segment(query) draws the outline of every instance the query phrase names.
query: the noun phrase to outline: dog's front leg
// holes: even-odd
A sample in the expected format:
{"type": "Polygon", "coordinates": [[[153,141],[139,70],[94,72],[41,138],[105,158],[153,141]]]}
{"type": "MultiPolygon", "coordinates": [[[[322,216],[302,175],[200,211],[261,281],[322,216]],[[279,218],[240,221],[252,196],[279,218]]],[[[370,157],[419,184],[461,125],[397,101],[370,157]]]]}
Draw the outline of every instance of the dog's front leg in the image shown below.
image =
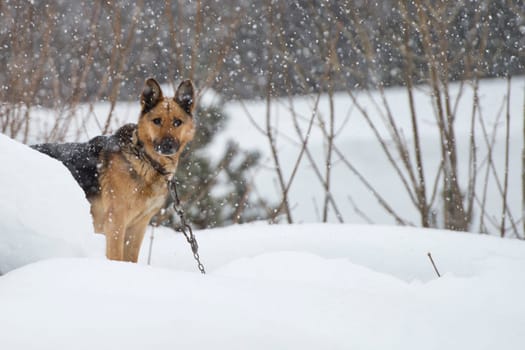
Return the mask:
{"type": "Polygon", "coordinates": [[[141,219],[137,222],[131,225],[127,228],[125,237],[124,254],[124,261],[137,262],[139,255],[141,246],[146,229],[150,219],[149,215],[141,219]]]}
{"type": "Polygon", "coordinates": [[[124,250],[126,227],[124,219],[117,216],[110,210],[107,215],[104,224],[104,233],[106,237],[106,257],[111,260],[117,260],[121,261],[124,260],[124,250]]]}

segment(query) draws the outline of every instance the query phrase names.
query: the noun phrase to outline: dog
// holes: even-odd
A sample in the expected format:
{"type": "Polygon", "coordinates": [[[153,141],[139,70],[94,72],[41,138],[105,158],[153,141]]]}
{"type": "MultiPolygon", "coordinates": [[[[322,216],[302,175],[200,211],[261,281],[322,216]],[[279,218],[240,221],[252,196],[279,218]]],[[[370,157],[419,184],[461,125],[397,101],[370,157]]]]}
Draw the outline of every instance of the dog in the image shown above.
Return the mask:
{"type": "Polygon", "coordinates": [[[164,97],[160,86],[156,80],[151,78],[146,80],[140,99],[141,111],[137,124],[128,124],[121,127],[112,136],[98,136],[85,143],[39,144],[31,147],[61,161],[70,171],[83,190],[91,206],[91,212],[95,232],[104,234],[106,238],[106,255],[108,259],[132,262],[137,262],[146,227],[152,218],[165,205],[169,192],[168,181],[172,179],[176,171],[180,156],[186,146],[194,137],[196,124],[193,116],[195,96],[194,84],[189,80],[182,81],[172,99],[164,97]]]}

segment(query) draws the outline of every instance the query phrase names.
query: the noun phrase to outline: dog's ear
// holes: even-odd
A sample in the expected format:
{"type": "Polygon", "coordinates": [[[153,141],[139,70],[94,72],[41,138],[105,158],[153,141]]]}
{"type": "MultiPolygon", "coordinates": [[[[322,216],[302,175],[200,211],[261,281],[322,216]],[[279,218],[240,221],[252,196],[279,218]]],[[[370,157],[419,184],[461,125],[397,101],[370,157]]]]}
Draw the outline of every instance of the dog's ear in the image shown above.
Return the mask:
{"type": "Polygon", "coordinates": [[[156,80],[152,78],[148,78],[145,82],[144,88],[142,92],[141,97],[142,113],[146,113],[156,106],[159,103],[163,96],[160,86],[156,80]]]}
{"type": "Polygon", "coordinates": [[[194,108],[195,93],[193,84],[191,80],[184,80],[179,86],[176,92],[174,99],[177,104],[184,110],[191,115],[194,108]]]}

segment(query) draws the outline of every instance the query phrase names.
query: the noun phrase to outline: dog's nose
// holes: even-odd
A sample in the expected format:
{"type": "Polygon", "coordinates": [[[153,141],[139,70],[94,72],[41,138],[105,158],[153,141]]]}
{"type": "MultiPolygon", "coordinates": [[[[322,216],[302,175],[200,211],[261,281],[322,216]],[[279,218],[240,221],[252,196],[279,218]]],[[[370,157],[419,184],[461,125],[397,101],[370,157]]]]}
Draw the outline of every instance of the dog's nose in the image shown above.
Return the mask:
{"type": "Polygon", "coordinates": [[[178,151],[179,145],[179,144],[174,138],[170,137],[164,137],[156,147],[156,151],[161,154],[166,155],[170,155],[174,154],[178,151]]]}

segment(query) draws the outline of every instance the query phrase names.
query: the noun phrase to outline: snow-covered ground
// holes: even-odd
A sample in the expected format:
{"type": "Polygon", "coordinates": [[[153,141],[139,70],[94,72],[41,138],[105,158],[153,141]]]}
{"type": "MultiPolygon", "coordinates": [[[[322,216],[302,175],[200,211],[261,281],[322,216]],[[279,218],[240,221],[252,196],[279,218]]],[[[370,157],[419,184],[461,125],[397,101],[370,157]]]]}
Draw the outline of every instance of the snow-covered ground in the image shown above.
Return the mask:
{"type": "Polygon", "coordinates": [[[146,348],[163,349],[185,348],[200,349],[494,349],[522,349],[525,339],[522,324],[525,307],[523,300],[525,289],[523,242],[480,236],[394,227],[304,224],[291,226],[250,225],[199,232],[198,237],[208,274],[204,276],[197,272],[186,244],[182,238],[160,229],[155,239],[153,266],[111,262],[100,259],[60,259],[43,261],[15,270],[0,278],[0,344],[7,349],[142,349],[146,348]],[[426,255],[431,250],[443,277],[437,278],[426,255]]]}
{"type": "Polygon", "coordinates": [[[60,163],[0,134],[0,195],[0,273],[43,258],[58,256],[75,256],[87,254],[84,249],[93,231],[91,218],[89,212],[89,206],[83,192],[67,169],[60,163]]]}
{"type": "Polygon", "coordinates": [[[330,224],[269,225],[260,223],[197,232],[201,256],[209,273],[201,275],[197,270],[189,248],[183,237],[166,229],[155,229],[153,241],[148,231],[139,264],[106,261],[103,257],[104,243],[102,236],[90,233],[88,205],[66,169],[55,161],[0,135],[0,161],[10,166],[0,168],[0,265],[4,270],[0,280],[0,348],[7,349],[241,349],[522,349],[525,339],[522,323],[525,312],[525,242],[480,235],[403,227],[330,224]],[[436,276],[427,256],[430,251],[443,277],[436,276]],[[149,245],[152,241],[152,265],[146,264],[149,245]]]}

